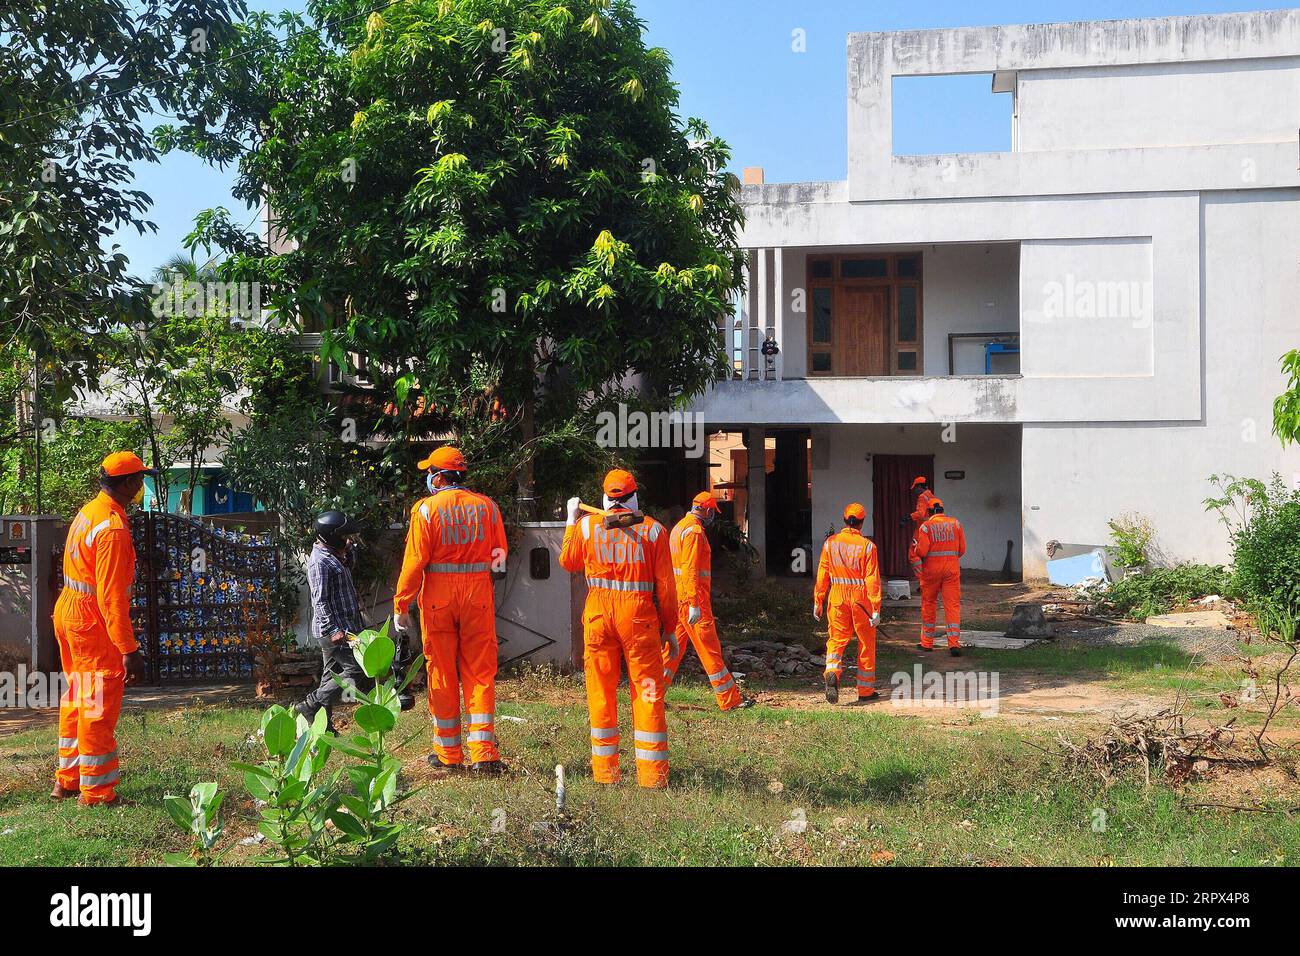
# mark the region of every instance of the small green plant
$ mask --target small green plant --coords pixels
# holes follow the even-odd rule
[[[188,798],[169,794],[164,797],[164,805],[170,817],[180,829],[192,835],[194,844],[189,852],[164,854],[164,860],[169,866],[213,866],[221,855],[215,848],[223,830],[219,816],[219,810],[225,796],[214,781],[193,785]]]
[[[393,847],[405,826],[395,821],[393,810],[417,791],[397,792],[401,763],[386,747],[386,737],[395,727],[400,709],[400,694],[418,672],[424,660],[421,654],[412,664],[400,685],[395,680],[377,681],[372,692],[353,691],[361,703],[352,717],[360,731],[345,742],[336,737],[326,738],[326,746],[353,757],[359,763],[346,769],[352,792],[339,791],[339,804],[328,817],[343,835],[342,840],[366,863],[374,862]],[[380,631],[368,630],[357,636],[353,654],[369,678],[375,679],[390,673],[396,650],[385,623]]]
[[[369,693],[346,687],[361,703],[353,715],[360,732],[345,741],[328,731],[328,714],[320,709],[311,722],[279,705],[270,706],[261,717],[261,737],[268,757],[259,763],[233,762],[229,765],[242,773],[245,789],[259,803],[260,832],[275,851],[256,862],[292,866],[344,863],[373,863],[393,848],[405,826],[395,820],[395,807],[419,791],[397,792],[401,762],[388,751],[387,736],[395,727],[400,708],[400,693],[420,671],[424,655],[415,658],[402,681],[377,679],[390,673],[396,649],[385,624],[381,630],[365,630],[353,641],[353,655],[376,686]],[[168,854],[168,863],[209,865],[216,860],[214,849],[222,830],[216,814],[224,796],[215,783],[196,784],[188,802],[172,795],[166,798],[167,811],[179,827],[195,835],[196,848],[188,854]],[[327,774],[327,765],[334,750],[357,761]]]
[[[242,772],[245,789],[259,803],[261,820],[259,831],[279,853],[259,861],[293,866],[323,863],[327,852],[326,823],[338,800],[333,780],[323,779],[330,749],[322,744],[328,734],[326,713],[320,710],[311,723],[281,706],[273,705],[263,715],[261,721],[262,739],[268,754],[267,759],[258,764],[232,763],[232,768]]]
[[[1108,522],[1113,543],[1106,549],[1116,567],[1127,570],[1145,567],[1148,561],[1148,549],[1154,536],[1154,529],[1146,518],[1133,512],[1114,518]]]

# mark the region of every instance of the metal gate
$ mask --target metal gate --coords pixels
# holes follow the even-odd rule
[[[130,524],[137,555],[137,572],[132,599],[132,620],[136,635],[148,657],[152,680],[159,683],[184,681],[253,679],[255,646],[280,640],[280,558],[275,532],[248,534],[211,526],[189,516],[144,511],[131,517]]]

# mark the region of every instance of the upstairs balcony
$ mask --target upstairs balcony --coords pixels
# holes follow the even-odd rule
[[[707,421],[733,425],[768,423],[813,424],[852,422],[1015,421],[1020,373],[1019,243],[995,242],[880,248],[761,248],[747,251],[745,290],[735,314],[719,332],[730,359],[730,372],[695,404]]]

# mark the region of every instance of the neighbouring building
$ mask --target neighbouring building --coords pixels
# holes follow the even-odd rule
[[[841,505],[859,499],[872,511],[872,530],[894,574],[908,535],[899,521],[911,477],[923,473],[968,530],[968,566],[997,570],[1007,558],[1028,577],[1044,576],[1049,544],[1105,544],[1110,518],[1132,511],[1151,519],[1165,560],[1224,562],[1229,556],[1225,528],[1203,507],[1213,473],[1300,480],[1300,449],[1283,450],[1271,431],[1271,403],[1284,385],[1278,358],[1300,340],[1300,9],[1231,15],[853,34],[848,37],[848,180],[766,185],[759,169],[747,170],[743,190],[748,289],[733,328],[721,330],[734,370],[694,404],[712,431],[744,434],[746,447],[775,450],[748,457],[746,489],[750,537],[775,572],[790,564],[791,552],[838,526]],[[985,73],[994,91],[1013,98],[1010,151],[901,157],[891,146],[894,77]]]

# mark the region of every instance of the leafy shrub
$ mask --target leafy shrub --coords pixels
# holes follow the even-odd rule
[[[1255,611],[1268,606],[1283,614],[1293,616],[1300,611],[1300,492],[1287,488],[1280,477],[1275,473],[1268,485],[1255,479],[1238,479],[1228,475],[1211,477],[1221,493],[1220,497],[1206,500],[1207,509],[1216,510],[1229,530],[1232,547],[1234,587]]]
[[[1143,573],[1124,578],[1110,585],[1101,597],[1102,603],[1116,615],[1132,619],[1143,619],[1152,615],[1165,614],[1198,598],[1214,594],[1229,596],[1232,592],[1232,577],[1223,567],[1195,564],[1184,564],[1169,568],[1153,568]]]
[[[1146,566],[1148,558],[1147,551],[1154,536],[1154,529],[1146,518],[1135,513],[1122,515],[1108,522],[1113,544],[1106,549],[1115,565],[1123,569],[1138,568]]]

